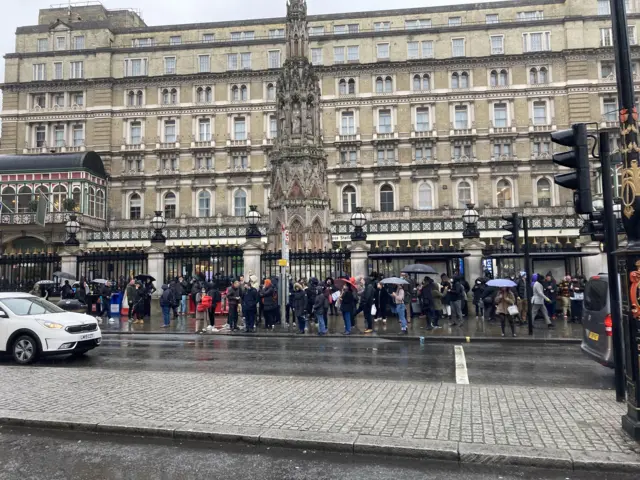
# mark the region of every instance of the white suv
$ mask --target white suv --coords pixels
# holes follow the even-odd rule
[[[10,353],[16,362],[23,365],[31,363],[40,356],[49,355],[69,354],[79,356],[97,347],[101,343],[102,335],[95,318],[82,314],[68,312],[41,298],[25,293],[6,293],[0,293],[0,352]]]

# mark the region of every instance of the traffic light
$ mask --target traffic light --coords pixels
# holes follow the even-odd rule
[[[589,213],[589,219],[584,222],[583,226],[580,230],[580,235],[590,235],[592,241],[603,242],[605,238],[604,212],[599,210]]]
[[[519,216],[517,212],[514,212],[511,216],[505,217],[501,217],[508,222],[502,228],[510,232],[510,235],[503,236],[503,239],[508,242],[513,243],[514,247],[514,253],[519,254],[520,252],[519,238],[520,222]]]
[[[568,188],[573,190],[574,207],[577,214],[586,214],[593,211],[591,194],[590,173],[587,131],[586,124],[582,123],[577,124],[573,124],[571,129],[559,131],[551,133],[551,140],[555,143],[568,147],[572,147],[572,150],[554,154],[553,161],[556,164],[574,169],[573,172],[556,175],[554,179],[555,183],[563,187]]]

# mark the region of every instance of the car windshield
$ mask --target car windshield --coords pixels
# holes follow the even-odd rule
[[[23,297],[21,298],[8,298],[2,299],[2,303],[14,314],[18,316],[38,315],[43,314],[58,313],[65,312],[55,305],[43,299],[35,297]]]

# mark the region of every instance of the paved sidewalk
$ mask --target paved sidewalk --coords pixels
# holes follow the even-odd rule
[[[478,320],[474,317],[467,319],[462,327],[449,325],[447,321],[441,321],[443,328],[429,331],[424,329],[425,325],[425,317],[418,317],[410,324],[408,330],[408,337],[416,338],[423,336],[429,340],[447,337],[455,337],[459,340],[468,337],[472,339],[489,338],[493,340],[502,338],[500,326],[498,321],[491,322]],[[101,326],[104,333],[195,333],[195,319],[190,316],[182,317],[177,320],[172,320],[169,328],[162,328],[163,321],[160,315],[154,313],[150,319],[146,319],[144,325],[130,325],[127,321],[111,323],[104,322]],[[579,342],[582,338],[582,325],[570,323],[559,319],[555,324],[555,329],[549,330],[541,320],[534,323],[534,333],[531,338],[528,334],[528,329],[526,325],[517,327],[518,339],[532,338],[538,340]],[[389,317],[387,323],[375,322],[374,327],[374,333],[365,336],[397,336],[400,331],[400,324],[396,317]],[[344,329],[342,317],[330,315],[328,325],[330,335],[340,336]],[[257,335],[276,335],[288,334],[295,335],[295,328],[288,329],[278,324],[273,332],[258,328]],[[359,315],[357,319],[357,329],[351,333],[363,337],[365,328],[363,315]],[[226,316],[217,316],[215,324],[220,329],[226,322]],[[317,333],[317,327],[312,323],[311,334]],[[511,340],[511,332],[507,326],[507,340]],[[216,334],[230,334],[227,330]]]
[[[512,464],[562,468],[640,471],[640,446],[626,436],[619,425],[624,406],[615,402],[612,392],[595,390],[461,385],[436,383],[244,375],[96,370],[71,368],[27,368],[2,366],[0,370],[3,385],[12,387],[0,389],[0,423],[90,430],[94,431],[156,435],[184,439],[241,441],[301,448],[317,448],[356,453],[398,454],[474,463]]]

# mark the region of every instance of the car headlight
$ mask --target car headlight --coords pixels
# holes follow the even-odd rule
[[[47,328],[52,329],[64,329],[64,326],[61,324],[55,322],[47,321],[39,321],[40,324]]]

